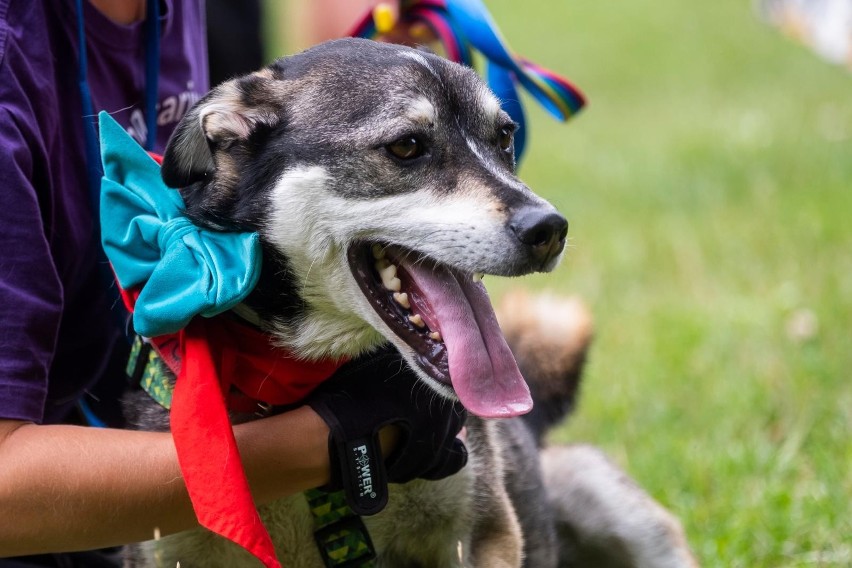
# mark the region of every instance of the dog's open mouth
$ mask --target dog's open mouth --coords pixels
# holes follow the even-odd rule
[[[484,286],[474,274],[464,273],[399,247],[372,243],[358,243],[350,248],[348,255],[351,269],[362,291],[374,309],[397,336],[413,349],[418,366],[433,379],[453,389],[464,406],[474,414],[485,417],[503,417],[519,415],[529,411],[533,405],[530,394],[499,327]]]

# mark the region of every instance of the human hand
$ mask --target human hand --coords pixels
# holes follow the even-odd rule
[[[441,398],[420,381],[398,353],[390,347],[375,353],[369,354],[345,365],[311,394],[305,402],[329,425],[329,449],[331,465],[331,487],[344,489],[350,505],[358,515],[375,514],[383,509],[387,501],[387,483],[404,483],[418,478],[436,480],[457,473],[467,462],[467,450],[456,436],[464,425],[467,413],[460,404]],[[379,442],[380,432],[383,439],[398,437],[387,459],[382,461]]]

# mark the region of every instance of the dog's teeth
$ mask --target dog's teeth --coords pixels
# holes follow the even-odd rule
[[[474,273],[472,278],[474,282],[479,282],[482,280],[483,276],[483,274],[481,273]]]
[[[396,277],[397,269],[396,265],[390,264],[386,264],[383,268],[379,269],[379,273],[382,280],[384,282]],[[378,261],[376,264],[379,265]]]
[[[390,263],[387,259],[383,258],[379,259],[377,259],[374,264],[374,268],[379,272],[381,273],[381,271],[387,268],[390,264]]]
[[[385,250],[381,245],[377,244],[372,244],[372,254],[374,258],[378,260],[385,258]]]
[[[422,318],[419,314],[413,314],[415,315],[410,315],[408,318],[411,323],[416,326],[416,327],[421,328],[425,327],[425,323]]]
[[[407,293],[396,292],[393,295],[394,300],[401,306],[409,310],[411,306]]]
[[[397,292],[401,291],[401,283],[400,279],[396,277],[397,267],[392,264],[388,264],[383,268],[378,268],[379,263],[384,262],[381,260],[377,262],[377,269],[383,284],[386,289]]]
[[[442,337],[439,331],[434,331],[429,334],[430,338],[435,341],[442,341]]]

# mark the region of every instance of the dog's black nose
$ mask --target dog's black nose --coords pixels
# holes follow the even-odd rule
[[[563,216],[551,209],[545,209],[538,207],[526,207],[517,211],[513,216],[510,222],[510,227],[520,242],[528,246],[537,260],[543,265],[558,255],[564,247],[568,229],[568,222]]]

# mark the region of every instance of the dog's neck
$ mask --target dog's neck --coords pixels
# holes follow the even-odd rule
[[[300,358],[311,360],[334,358],[353,358],[384,344],[387,340],[362,319],[350,314],[340,314],[330,303],[326,305],[313,305],[304,300],[299,283],[286,258],[273,248],[265,245],[261,274],[257,285],[241,307],[237,308],[236,314],[272,336],[277,344]]]

